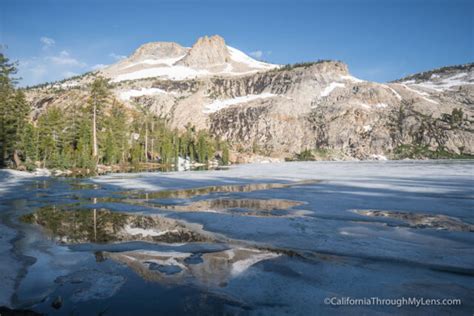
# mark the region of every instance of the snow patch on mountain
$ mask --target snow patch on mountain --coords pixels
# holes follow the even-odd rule
[[[326,97],[331,94],[332,91],[337,88],[343,88],[346,86],[342,83],[334,82],[332,82],[321,92],[321,96],[324,97]]]
[[[164,65],[171,66],[184,57],[186,55],[182,55],[182,56],[170,58],[149,59],[147,59],[127,65],[124,69],[144,64],[149,65]]]
[[[353,81],[351,82],[359,83],[364,82],[364,80],[357,78],[351,75],[341,75],[340,78],[342,80]]]
[[[210,114],[208,113],[213,113],[219,111],[232,105],[246,103],[254,100],[273,97],[278,96],[278,95],[270,93],[261,93],[263,94],[253,95],[248,95],[234,98],[230,99],[221,100],[217,100],[205,106],[203,113]]]
[[[474,84],[472,76],[470,78],[468,73],[464,72],[448,77],[442,78],[438,75],[434,74],[430,77],[432,80],[417,82],[415,80],[411,80],[403,81],[402,84],[408,85],[415,86],[432,90],[439,92],[443,92],[447,90],[451,90],[453,88],[457,86],[464,85],[472,85]]]
[[[232,61],[245,64],[250,67],[252,68],[263,69],[270,69],[278,67],[277,65],[274,65],[258,61],[252,58],[241,51],[235,48],[231,47],[227,45],[227,48],[230,54]]]
[[[133,80],[145,78],[160,77],[164,77],[168,79],[175,80],[180,80],[194,78],[210,74],[210,72],[206,70],[198,70],[183,66],[174,66],[170,67],[157,67],[149,68],[133,72],[122,74],[113,79],[112,82],[118,82],[126,80]]]
[[[380,109],[388,107],[388,104],[384,103],[369,104],[361,102],[358,102],[357,104],[362,107],[366,109],[371,109],[376,108]]]
[[[435,104],[439,104],[438,102],[433,100],[429,98],[426,97],[430,95],[429,94],[425,92],[419,91],[409,87],[405,84],[402,84],[402,86],[408,90],[417,94],[421,96],[421,98],[428,102]]]
[[[158,88],[143,88],[139,90],[131,89],[133,90],[121,91],[119,95],[120,99],[125,101],[130,99],[131,97],[135,97],[147,95],[165,94],[168,93],[168,92]]]

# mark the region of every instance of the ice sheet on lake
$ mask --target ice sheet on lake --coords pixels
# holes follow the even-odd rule
[[[379,296],[420,295],[437,297],[448,294],[465,300],[460,312],[472,310],[474,263],[474,234],[470,231],[473,224],[472,203],[474,196],[474,164],[468,161],[362,161],[358,162],[305,162],[238,165],[224,171],[192,171],[185,173],[110,174],[82,181],[98,185],[93,190],[103,196],[126,196],[128,199],[113,201],[121,206],[121,212],[132,211],[131,201],[194,207],[191,211],[163,210],[164,216],[198,226],[210,234],[226,237],[216,242],[209,240],[216,249],[206,248],[203,243],[194,241],[178,245],[129,242],[123,244],[83,245],[67,248],[71,257],[61,253],[58,258],[83,258],[88,251],[104,250],[107,264],[118,261],[124,263],[144,278],[167,284],[186,284],[191,278],[208,290],[232,297],[249,305],[255,313],[274,314],[285,312],[292,314],[310,313],[315,310],[323,312],[350,312],[349,308],[332,309],[322,303],[324,298],[335,293],[350,296]],[[218,206],[252,208],[253,201],[302,201],[293,206],[293,210],[306,211],[303,217],[261,216],[240,216],[227,212],[204,212],[208,199],[221,199]],[[48,278],[48,269],[60,274],[56,261],[39,256],[32,244],[27,254],[42,259],[30,269],[23,288],[33,288],[34,275],[40,274]],[[410,311],[406,309],[378,309],[360,307],[364,313],[379,311],[390,313]],[[147,215],[162,212],[145,204],[139,210]],[[150,226],[134,225],[129,228],[144,229],[140,234],[150,233]],[[70,194],[65,189],[49,194],[48,198],[54,200],[57,194]],[[253,184],[258,190],[243,190],[241,184]],[[365,210],[381,216],[371,216],[351,210]],[[441,312],[452,313],[460,310],[445,308]],[[35,198],[30,192],[23,191],[24,197]],[[380,287],[382,281],[390,286]],[[120,280],[111,279],[113,285]]]

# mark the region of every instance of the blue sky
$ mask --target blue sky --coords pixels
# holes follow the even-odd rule
[[[326,1],[271,0],[214,0],[162,1],[140,0],[2,0],[0,7],[0,43],[7,46],[5,52],[10,59],[20,61],[21,86],[59,79],[88,71],[100,65],[113,63],[123,56],[129,55],[141,44],[152,41],[174,41],[186,46],[191,46],[199,36],[218,34],[224,37],[228,44],[254,56],[270,62],[282,64],[321,59],[337,59],[347,63],[352,74],[364,79],[382,82],[399,78],[408,74],[443,66],[470,62],[474,62],[474,0],[343,0]]]

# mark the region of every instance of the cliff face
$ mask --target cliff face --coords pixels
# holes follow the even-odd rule
[[[211,131],[226,137],[245,150],[250,150],[255,147],[267,154],[282,154],[299,152],[305,149],[321,149],[328,150],[336,156],[358,158],[362,159],[401,155],[410,156],[406,151],[422,150],[428,156],[437,152],[444,151],[455,154],[473,154],[474,147],[473,120],[474,85],[468,84],[458,86],[454,89],[433,92],[420,90],[402,83],[380,84],[361,81],[349,76],[346,69],[336,64],[325,63],[323,72],[320,67],[316,66],[288,71],[278,71],[278,75],[254,75],[250,93],[263,93],[267,91],[276,94],[277,96],[242,106],[235,106],[210,114],[209,120]],[[224,95],[241,94],[240,89],[244,84],[226,83],[221,90]]]
[[[171,43],[153,43],[143,46],[128,59],[105,69],[101,74],[110,77],[116,98],[131,108],[137,103],[142,104],[158,115],[167,119],[173,127],[181,128],[190,123],[201,129],[205,128],[229,141],[235,150],[279,157],[288,157],[307,149],[325,152],[325,158],[353,158],[366,159],[386,157],[433,157],[465,154],[474,155],[474,66],[470,65],[443,68],[385,84],[364,81],[351,76],[346,65],[340,62],[328,61],[281,67],[259,62],[226,45],[221,37],[202,38],[190,49]],[[84,80],[74,86],[62,84],[56,92],[34,89],[28,93],[39,114],[44,107],[53,104],[72,104],[86,94],[88,81]],[[160,75],[129,79],[131,74],[152,69]],[[193,78],[170,76],[168,71],[183,71],[196,74]]]

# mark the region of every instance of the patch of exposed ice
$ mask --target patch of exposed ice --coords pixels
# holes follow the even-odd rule
[[[322,91],[320,95],[323,97],[325,97],[329,95],[334,89],[339,88],[343,88],[346,86],[342,83],[334,82],[332,82]]]
[[[229,260],[232,260],[235,256],[235,250],[233,249],[229,249],[223,252],[228,256]]]
[[[186,258],[193,254],[191,253],[185,252],[169,251],[165,251],[145,250],[135,250],[128,253],[133,254],[134,254],[146,256],[160,257],[171,258]]]
[[[263,252],[265,253],[258,253],[247,258],[242,260],[237,261],[232,264],[232,268],[231,272],[232,276],[236,276],[247,270],[249,268],[255,264],[261,261],[275,258],[281,255],[279,255],[279,254],[267,252]]]
[[[205,106],[203,113],[213,113],[219,111],[232,105],[238,104],[245,103],[259,99],[269,98],[273,97],[278,96],[278,95],[270,93],[260,93],[262,94],[254,95],[248,95],[234,98],[230,99],[221,100],[217,100]]]
[[[374,105],[376,108],[385,108],[389,106],[385,103],[378,103]]]
[[[165,94],[169,93],[167,91],[157,88],[141,88],[140,90],[136,90],[134,89],[120,92],[119,97],[122,100],[128,100],[132,97],[135,97],[147,95]]]
[[[5,169],[4,170],[0,170],[0,178],[1,182],[0,189],[0,193],[7,191],[11,188],[21,184],[22,181],[30,178],[34,178],[36,176],[49,176],[47,175],[40,175],[34,174],[27,172],[15,170]]]
[[[149,237],[158,236],[164,235],[170,232],[175,233],[179,231],[177,230],[173,230],[157,231],[153,229],[145,229],[138,227],[131,227],[130,225],[126,225],[123,230],[126,233],[133,236],[137,235],[141,235],[145,237]]]
[[[372,130],[372,126],[370,125],[367,125],[363,126],[364,131],[367,132],[371,131]]]

